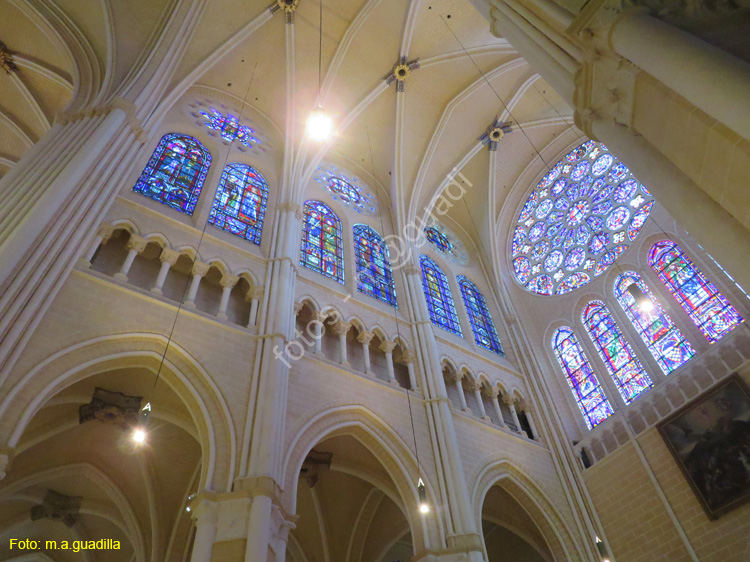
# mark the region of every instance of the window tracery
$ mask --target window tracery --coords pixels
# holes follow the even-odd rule
[[[445,330],[462,337],[462,331],[459,323],[447,278],[438,265],[431,258],[421,254],[420,263],[422,272],[423,288],[429,313],[433,324]]]
[[[344,282],[342,233],[341,222],[337,215],[326,205],[318,201],[310,200],[305,203],[303,214],[303,229],[301,246],[300,265],[322,274],[343,284]]]
[[[394,280],[391,267],[389,250],[379,233],[369,226],[362,224],[356,224],[353,228],[357,274],[357,288],[361,292],[369,295],[397,308],[397,303]]]
[[[260,245],[268,195],[268,185],[264,177],[252,167],[244,164],[230,163],[226,167],[222,175],[210,213],[208,222],[216,227],[246,239]]]
[[[477,345],[483,347],[500,355],[504,355],[502,349],[496,329],[488,308],[484,297],[475,284],[466,278],[465,276],[459,275],[457,279],[464,303],[466,308]]]

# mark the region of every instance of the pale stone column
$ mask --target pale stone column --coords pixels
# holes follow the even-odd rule
[[[479,408],[480,416],[483,420],[489,420],[483,403],[480,384],[474,383],[472,387],[473,392]]]
[[[213,546],[216,534],[217,514],[218,506],[210,501],[203,500],[196,506],[192,507],[191,514],[196,523],[196,529],[190,562],[210,562],[212,556]]]
[[[340,321],[335,324],[333,329],[339,340],[339,356],[340,364],[349,368],[350,364],[348,361],[347,346],[347,336],[348,332],[351,327],[350,323]]]
[[[192,279],[186,300],[185,305],[189,307],[195,307],[195,300],[201,279],[205,276],[210,268],[210,264],[202,262],[195,261],[191,271],[192,275]]]
[[[516,427],[516,431],[521,432],[521,427],[520,423],[515,406],[515,401],[509,394],[503,398],[505,402],[509,407],[511,413],[513,421]]]
[[[392,353],[396,346],[395,342],[389,341],[383,341],[379,349],[384,353],[386,361],[387,374],[388,378],[388,382],[392,384],[397,384],[394,370]]]
[[[228,318],[226,312],[230,295],[232,290],[236,285],[239,280],[239,277],[231,275],[224,275],[220,281],[220,285],[222,286],[222,294],[218,310],[217,317],[222,320],[227,320]]]
[[[533,440],[540,440],[540,435],[535,425],[533,416],[532,415],[530,405],[526,402],[524,402],[523,407],[523,411],[525,414],[533,435]]]
[[[264,287],[259,285],[255,285],[247,292],[245,299],[251,303],[251,307],[248,322],[248,327],[251,328],[256,326],[257,322],[257,313],[260,299],[262,298],[264,291]]]
[[[358,334],[357,339],[362,345],[363,350],[364,366],[364,372],[369,375],[373,375],[371,368],[370,355],[370,344],[374,336],[373,332],[364,331]]]
[[[454,383],[458,392],[461,406],[461,410],[465,412],[469,411],[465,397],[462,381],[462,377],[458,374],[454,378]]]
[[[417,388],[416,376],[414,368],[414,364],[416,360],[416,354],[411,350],[404,350],[402,357],[403,361],[406,363],[409,377],[410,387],[411,390],[416,390]]]
[[[128,254],[119,272],[114,275],[115,278],[124,282],[127,282],[128,278],[127,276],[136,256],[145,250],[148,243],[146,239],[137,235],[132,235],[127,244]]]
[[[91,245],[83,256],[79,260],[79,265],[83,267],[90,268],[92,264],[92,260],[99,247],[106,244],[114,231],[114,226],[104,222],[97,232]]]
[[[324,333],[325,326],[324,323],[327,316],[326,316],[318,312],[315,315],[314,321],[312,322],[314,329],[314,353],[319,356],[323,356],[322,349],[322,340]]]
[[[169,271],[179,258],[180,254],[176,251],[165,247],[160,255],[161,267],[154,286],[151,288],[151,292],[161,295],[164,284]]]
[[[612,27],[610,37],[612,47],[618,54],[626,58],[697,107],[744,138],[750,140],[750,113],[747,109],[750,86],[750,64],[717,47],[709,44],[695,36],[648,14],[645,10],[635,9],[625,13]]]
[[[498,398],[499,394],[499,390],[497,388],[493,388],[490,395],[500,427],[506,427],[503,417],[501,408],[499,402]]]

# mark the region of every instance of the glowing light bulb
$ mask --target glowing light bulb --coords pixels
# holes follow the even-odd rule
[[[643,312],[650,312],[654,309],[654,305],[652,301],[650,300],[643,300],[639,305],[639,309]]]
[[[428,504],[426,503],[422,503],[419,507],[420,513],[425,514],[429,512],[430,510],[430,508]]]
[[[142,444],[145,443],[146,439],[146,432],[142,429],[138,429],[133,430],[132,437],[133,441],[138,444]]]
[[[315,141],[322,141],[326,140],[331,136],[333,129],[333,123],[331,117],[325,113],[322,107],[318,107],[309,116],[306,123],[306,133],[308,137]]]

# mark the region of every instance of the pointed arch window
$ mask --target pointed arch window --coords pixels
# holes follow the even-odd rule
[[[588,333],[607,369],[614,381],[625,403],[629,404],[644,392],[653,386],[653,382],[636,356],[631,347],[624,337],[605,304],[600,301],[592,301],[586,307],[582,315],[582,320]]]
[[[466,278],[465,276],[459,275],[457,279],[464,303],[466,308],[477,345],[483,347],[500,355],[504,355],[502,349],[496,329],[488,308],[484,297],[475,284]]]
[[[553,350],[561,367],[579,408],[589,429],[593,428],[613,414],[613,410],[580,344],[571,328],[567,327],[561,327],[553,334],[552,343]]]
[[[326,205],[318,201],[310,200],[305,203],[304,207],[303,230],[301,246],[300,264],[340,283],[344,284],[342,231],[341,222],[337,215]]]
[[[216,227],[246,239],[260,245],[268,195],[268,185],[264,177],[251,166],[238,163],[231,163],[226,166],[222,175],[210,213],[208,222]]]
[[[660,279],[710,343],[716,342],[744,320],[737,311],[706,276],[698,269],[677,244],[669,240],[663,240],[653,245],[649,253],[649,263]]]
[[[429,313],[433,324],[456,335],[463,337],[461,327],[458,320],[450,288],[446,276],[437,264],[427,256],[421,254],[420,263],[422,272],[423,288]]]
[[[389,249],[377,231],[365,224],[356,224],[353,228],[353,234],[355,250],[357,277],[357,286],[358,290],[397,308],[397,303],[394,280],[390,263]]]
[[[675,325],[638,273],[630,271],[622,274],[616,280],[614,290],[615,297],[664,373],[669,374],[675,369],[690,359],[695,355],[695,351],[689,342]],[[651,311],[642,311],[635,299],[626,289],[634,282],[654,305]]]
[[[211,155],[199,141],[191,136],[174,133],[163,136],[132,191],[146,196],[189,215],[193,213],[209,168],[211,163]]]

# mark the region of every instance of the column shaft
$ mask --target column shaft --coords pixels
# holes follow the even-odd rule
[[[167,261],[162,261],[160,269],[154,286],[150,291],[158,294],[162,294],[162,290],[168,273],[170,269],[172,264]]]
[[[128,277],[127,276],[131,268],[135,258],[138,254],[138,249],[130,249],[122,266],[120,270],[114,277],[123,281],[127,281]]]
[[[198,273],[194,273],[191,282],[185,304],[194,308],[195,304],[195,300],[202,276]]]
[[[462,383],[460,378],[456,378],[454,382],[456,388],[458,393],[461,407],[464,412],[468,410],[467,402],[466,401]]]
[[[501,427],[505,427],[505,423],[503,417],[501,408],[499,402],[498,397],[496,394],[492,396],[492,400],[496,415],[498,419],[498,422]]]

